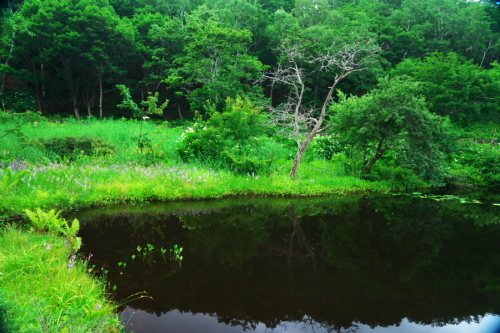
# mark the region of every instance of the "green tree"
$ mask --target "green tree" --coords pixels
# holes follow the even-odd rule
[[[419,94],[421,84],[402,77],[386,78],[380,81],[378,88],[360,98],[341,95],[340,101],[331,106],[332,117],[331,121],[333,130],[341,136],[346,143],[350,145],[352,150],[362,156],[363,162],[363,173],[368,175],[377,161],[387,156],[388,151],[392,151],[396,164],[411,168],[429,180],[438,180],[440,173],[439,169],[441,158],[439,147],[439,138],[442,134],[441,119],[429,112],[424,98]]]
[[[182,22],[178,19],[171,19],[167,17],[162,16],[158,17],[161,21],[157,23],[153,23],[147,32],[145,40],[142,41],[147,54],[144,60],[143,68],[145,73],[144,84],[151,90],[157,91],[160,85],[168,75],[172,69],[177,67],[174,63],[175,59],[182,54],[184,45],[185,31],[182,27]]]
[[[75,117],[80,117],[80,108],[84,99],[89,113],[97,86],[99,87],[100,111],[102,115],[103,80],[119,70],[116,66],[118,58],[123,58],[130,54],[130,44],[120,24],[119,18],[107,0],[92,1],[88,0],[77,1],[73,0],[27,0],[21,12],[26,19],[28,29],[32,35],[24,34],[18,38],[23,49],[18,54],[23,61],[22,66],[31,72],[32,78],[40,100],[46,95],[61,96],[68,96],[72,103]]]
[[[265,35],[265,29],[271,16],[263,10],[261,4],[257,2],[246,0],[208,0],[205,3],[208,8],[212,10],[219,19],[223,26],[237,30],[248,30],[252,33],[251,37],[251,41],[248,46],[249,52],[254,55],[260,55],[267,50],[267,39]]]
[[[499,106],[500,83],[495,77],[499,69],[484,70],[470,61],[462,62],[456,53],[443,54],[435,53],[425,59],[409,59],[399,64],[392,73],[396,75],[407,75],[412,77],[416,80],[424,83],[421,87],[421,91],[428,101],[430,111],[442,116],[449,116],[453,122],[464,123],[480,120],[493,121],[498,119],[497,111]]]
[[[14,54],[14,50],[16,46],[16,35],[20,32],[27,32],[25,23],[23,17],[20,15],[19,10],[21,5],[14,1],[7,1],[4,8],[0,8],[0,98],[1,102],[0,107],[5,109],[4,93],[5,91],[7,74],[15,72],[15,70],[11,65],[11,60]]]
[[[388,19],[387,24],[380,29],[381,41],[387,46],[383,56],[394,64],[408,58],[416,58],[425,56],[433,52],[455,52],[468,58],[473,58],[478,63],[484,63],[484,58],[494,52],[499,40],[492,29],[494,21],[488,17],[487,10],[488,6],[475,1],[431,0],[404,0],[400,7],[393,11]]]
[[[265,67],[257,58],[248,54],[248,46],[251,41],[251,32],[247,30],[240,30],[224,27],[213,13],[205,8],[199,8],[196,12],[188,17],[186,29],[188,29],[187,42],[182,56],[177,57],[175,63],[181,66],[171,74],[167,81],[172,87],[182,87],[186,92],[192,110],[207,111],[209,105],[215,104],[220,111],[226,98],[230,97],[234,98],[238,95],[257,98],[261,96],[261,89],[252,83],[258,79]]]
[[[130,23],[132,29],[134,30],[135,36],[136,47],[138,51],[138,56],[135,62],[134,81],[130,80],[129,85],[134,85],[134,95],[140,94],[143,99],[146,92],[159,92],[171,101],[170,105],[170,109],[176,106],[180,118],[182,119],[181,104],[185,103],[185,96],[179,91],[168,90],[164,80],[182,65],[174,63],[176,59],[183,55],[183,50],[186,42],[187,30],[183,21],[177,17],[169,18],[171,17],[157,13],[139,13],[134,16]]]

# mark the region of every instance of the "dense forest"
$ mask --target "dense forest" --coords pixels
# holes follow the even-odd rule
[[[7,112],[35,111],[44,116],[153,119],[172,121],[196,119],[195,125],[184,132],[178,151],[182,160],[225,160],[238,171],[257,172],[263,163],[251,160],[248,150],[233,147],[261,147],[253,140],[263,136],[295,150],[290,174],[294,179],[306,151],[313,146],[317,156],[329,160],[336,159],[348,166],[347,160],[359,161],[357,169],[367,180],[382,159],[387,166],[410,170],[432,185],[454,182],[477,185],[497,185],[499,159],[497,131],[500,97],[500,9],[495,1],[429,0],[254,0],[10,0],[3,3],[0,34],[0,108]],[[139,142],[141,154],[145,142]]]
[[[133,87],[132,96],[138,97],[157,92],[170,101],[164,116],[169,120],[192,115],[194,110],[205,111],[211,103],[220,106],[227,97],[245,96],[265,104],[270,98],[274,107],[290,97],[290,85],[282,81],[276,70],[292,71],[291,60],[300,70],[304,87],[302,104],[313,107],[322,104],[336,75],[347,69],[331,60],[345,47],[354,58],[348,75],[337,87],[346,94],[363,95],[375,88],[379,78],[388,75],[406,75],[426,84],[424,91],[432,112],[459,121],[494,120],[498,101],[498,72],[495,63],[500,58],[500,9],[490,3],[449,0],[385,1],[281,0],[277,1],[213,0],[173,1],[151,0],[62,0],[8,0],[4,5],[0,32],[0,98],[4,110],[37,110],[45,114],[63,114],[109,116],[117,112],[117,83]]]

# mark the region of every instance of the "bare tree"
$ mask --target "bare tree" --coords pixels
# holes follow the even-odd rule
[[[270,107],[275,124],[281,126],[297,142],[297,151],[290,175],[291,179],[296,177],[302,159],[315,136],[326,130],[329,126],[323,126],[324,121],[335,90],[340,82],[346,77],[352,73],[366,69],[368,65],[377,62],[380,47],[376,43],[374,38],[361,38],[348,42],[335,41],[321,54],[310,54],[303,43],[295,41],[284,41],[277,50],[281,60],[274,68],[264,74],[261,81],[270,81],[272,87],[279,85],[290,87],[287,100],[276,108]],[[307,107],[303,105],[305,89],[305,78],[316,72],[332,72],[333,81],[323,102],[321,108]]]

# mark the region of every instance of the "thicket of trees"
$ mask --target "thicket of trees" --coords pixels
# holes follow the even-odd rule
[[[431,103],[431,111],[460,120],[495,118],[495,109],[498,105],[498,71],[492,64],[500,58],[500,10],[494,3],[447,0],[385,1],[307,0],[229,0],[91,0],[7,0],[3,5],[0,23],[0,98],[2,109],[20,111],[24,109],[38,110],[45,114],[61,114],[110,116],[117,112],[118,92],[117,83],[132,87],[132,95],[141,100],[149,93],[160,92],[162,98],[171,100],[165,115],[168,119],[192,116],[195,110],[204,112],[214,104],[222,111],[226,97],[245,96],[260,104],[289,105],[299,96],[289,82],[278,81],[278,70],[299,70],[301,90],[300,108],[321,110],[337,75],[352,74],[341,81],[337,87],[347,94],[363,95],[376,86],[379,76],[405,74],[427,83],[424,93]],[[340,58],[349,56],[341,48],[363,48],[369,43],[374,56],[361,72],[357,66],[339,68]],[[275,76],[259,80],[266,70]]]
[[[295,178],[304,153],[318,136],[326,134],[338,145],[350,145],[349,157],[362,161],[364,173],[370,173],[374,164],[383,157],[397,160],[399,165],[417,170],[422,175],[440,174],[438,160],[444,146],[442,128],[445,118],[458,125],[499,120],[500,90],[500,9],[495,1],[435,0],[160,0],[8,0],[2,4],[0,20],[0,109],[18,112],[29,110],[50,114],[105,117],[137,114],[116,105],[124,106],[120,92],[126,91],[129,106],[163,101],[164,119],[192,119],[197,112],[201,123],[213,129],[213,133],[226,133],[234,143],[240,140],[220,129],[233,118],[244,128],[258,109],[268,115],[266,120],[296,142],[296,154],[291,176]],[[212,158],[223,158],[244,169],[252,169],[263,162],[249,163],[236,156],[227,142],[212,150],[196,146],[199,140],[209,141],[207,134],[195,131],[185,143],[186,156],[210,153]],[[248,138],[258,138],[257,131]]]

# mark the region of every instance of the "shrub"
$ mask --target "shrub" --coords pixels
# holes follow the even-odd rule
[[[394,188],[405,189],[410,189],[417,188],[426,187],[429,185],[420,178],[412,169],[405,168],[401,166],[395,166],[388,163],[382,163],[374,169],[374,174],[378,175],[376,180],[383,180],[390,181]]]
[[[334,155],[345,151],[345,149],[340,141],[338,136],[334,135],[324,135],[322,136],[316,136],[313,140],[310,146],[311,151],[317,155],[317,156],[326,160],[331,160]]]
[[[270,164],[270,159],[261,157],[259,147],[265,143],[258,138],[264,134],[265,129],[264,125],[265,117],[248,99],[237,98],[234,100],[229,97],[226,101],[226,107],[224,112],[213,112],[210,118],[205,121],[199,119],[196,123],[182,134],[178,151],[183,161],[195,160],[229,169],[238,173],[256,173]]]
[[[500,146],[497,144],[479,143],[468,141],[464,141],[460,143],[457,153],[452,156],[451,171],[452,180],[461,183],[469,183],[475,185],[485,185],[500,186]]]

